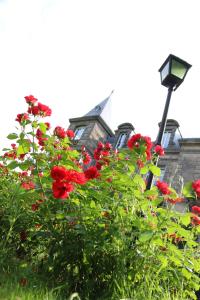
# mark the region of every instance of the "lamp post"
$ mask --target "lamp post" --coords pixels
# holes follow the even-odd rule
[[[165,129],[167,118],[168,111],[171,98],[172,92],[175,91],[184,80],[187,73],[191,65],[185,61],[171,54],[170,54],[162,65],[158,71],[160,72],[161,80],[161,84],[168,88],[168,92],[165,105],[161,123],[160,124],[159,131],[156,140],[155,145],[161,145],[162,141],[162,139]],[[149,172],[147,180],[147,189],[148,191],[151,187],[153,180],[153,173]],[[158,159],[154,162],[156,166],[158,162]]]

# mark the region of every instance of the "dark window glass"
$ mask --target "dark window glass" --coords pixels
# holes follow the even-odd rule
[[[75,134],[74,139],[75,140],[79,140],[81,137],[85,129],[85,126],[81,126],[81,127],[76,128],[74,134]]]
[[[121,133],[119,137],[116,145],[116,149],[122,148],[124,145],[126,138],[126,134],[125,133]]]

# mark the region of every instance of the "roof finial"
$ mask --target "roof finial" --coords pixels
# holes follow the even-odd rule
[[[113,89],[108,97],[108,100],[114,92],[114,91]]]

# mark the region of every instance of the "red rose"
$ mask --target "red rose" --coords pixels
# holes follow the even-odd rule
[[[156,184],[157,188],[159,189],[162,194],[166,195],[171,193],[171,191],[170,191],[167,183],[165,182],[157,181]]]
[[[67,135],[66,131],[64,130],[65,129],[59,126],[58,126],[56,127],[55,127],[54,131],[54,135],[55,135],[60,138],[65,138]]]
[[[33,114],[35,116],[39,114],[39,110],[38,106],[30,106],[28,109],[28,113]]]
[[[6,157],[16,159],[17,155],[16,157],[16,152],[14,151],[10,151],[12,152],[8,152],[4,153],[3,157]]]
[[[95,165],[97,169],[97,170],[101,170],[102,168],[102,164],[100,162],[96,162],[96,165]]]
[[[79,184],[85,184],[86,182],[85,174],[74,170],[67,170],[67,173],[65,178],[67,181]]]
[[[67,130],[66,133],[67,136],[72,139],[73,137],[74,139],[74,134],[73,130]]]
[[[20,233],[20,240],[22,241],[26,241],[27,239],[27,234],[25,230],[22,230]]]
[[[16,144],[12,143],[11,145],[12,149],[16,149]]]
[[[23,160],[26,154],[27,153],[23,154],[20,154],[19,157],[20,160]]]
[[[37,203],[31,205],[32,212],[33,211],[34,211],[38,210],[39,206],[39,204],[35,204]]]
[[[94,155],[93,155],[95,160],[100,160],[101,156],[101,152],[98,150],[98,148],[94,150]]]
[[[26,96],[24,97],[27,103],[31,105],[32,105],[39,100],[37,99],[32,95],[28,95],[30,96]]]
[[[151,158],[151,151],[148,149],[145,151],[147,160],[150,160]]]
[[[51,110],[48,106],[45,105],[38,102],[38,105],[36,106],[29,106],[28,111],[28,113],[35,115],[33,116],[39,115],[43,117],[50,116],[51,116],[52,111]]]
[[[163,146],[157,145],[156,145],[154,149],[155,153],[159,155],[159,156],[163,156],[165,153],[163,148],[161,147]]]
[[[67,175],[67,171],[65,167],[61,166],[53,166],[53,168],[51,170],[51,177],[55,180],[60,181],[65,179]]]
[[[26,171],[21,171],[23,172],[19,173],[20,176],[27,177],[28,176],[28,172]]]
[[[29,117],[27,113],[23,113],[21,114],[17,114],[17,118],[15,120],[19,122],[20,124],[25,121],[30,119],[29,118]]]
[[[91,158],[89,154],[88,155],[88,151],[87,153],[86,151],[82,153],[83,157],[83,163],[86,165],[90,163],[91,162]]]
[[[104,156],[109,156],[110,152],[109,154],[109,151],[104,151],[106,150],[102,151],[101,150],[101,155]]]
[[[86,178],[88,179],[92,179],[96,178],[100,176],[100,174],[97,169],[97,168],[98,167],[92,166],[90,167],[85,171],[84,172]]]
[[[147,160],[150,160],[151,158],[151,153],[152,143],[150,137],[146,136],[141,136],[141,134],[136,134],[134,135],[128,140],[127,145],[129,149],[138,148],[139,148],[141,142],[145,143],[146,149],[145,151]]]
[[[139,169],[143,168],[144,166],[144,164],[142,160],[140,159],[137,160],[137,165]]]
[[[52,186],[53,194],[54,197],[60,199],[65,199],[69,197],[69,193],[73,191],[74,188],[72,184],[66,182],[56,181],[54,181]]]
[[[193,206],[192,208],[192,212],[195,213],[200,214],[200,207],[198,206]]]
[[[103,150],[104,146],[105,145],[101,142],[98,142],[97,148],[99,152],[100,151]]]
[[[51,116],[52,110],[47,106],[38,102],[38,108],[40,112],[41,115],[44,116]]]
[[[148,150],[149,148],[149,151],[152,147],[152,145],[151,138],[147,136],[143,136],[145,137],[142,137],[145,142],[146,142],[146,146]]]
[[[105,147],[106,150],[110,151],[112,149],[112,145],[110,143],[106,142]]]
[[[198,217],[198,216],[194,214],[193,216],[192,214],[192,220],[191,221],[192,225],[196,225],[194,226],[199,225],[200,225],[200,217]]]
[[[46,125],[47,130],[51,129],[50,128],[50,123],[48,122],[43,123]]]
[[[39,140],[43,135],[43,134],[41,130],[39,129],[37,129],[36,134],[36,136]]]
[[[128,140],[127,145],[129,149],[133,149],[133,148],[140,138],[142,137],[141,134],[136,134],[134,135]]]
[[[32,182],[22,182],[21,187],[26,190],[30,190],[35,188],[35,184]]]
[[[200,198],[200,179],[197,180],[192,183],[192,187],[195,192],[196,192],[198,198],[199,196]]]

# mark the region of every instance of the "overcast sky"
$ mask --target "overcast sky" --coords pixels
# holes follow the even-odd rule
[[[3,149],[7,134],[15,131],[16,124],[15,119],[17,114],[26,111],[27,107],[23,97],[32,93],[41,102],[50,106],[53,112],[51,120],[53,125],[58,125],[68,128],[68,118],[82,116],[107,97],[114,88],[112,99],[111,129],[115,130],[120,123],[130,122],[135,126],[135,131],[150,136],[154,139],[158,130],[157,125],[161,118],[167,93],[167,89],[160,84],[159,68],[170,53],[180,57],[192,65],[183,83],[173,94],[168,117],[176,119],[179,123],[183,137],[200,137],[199,113],[200,103],[200,44],[199,40],[200,32],[199,1],[191,0],[84,0],[0,0],[0,97],[1,101],[0,118],[0,142]]]

